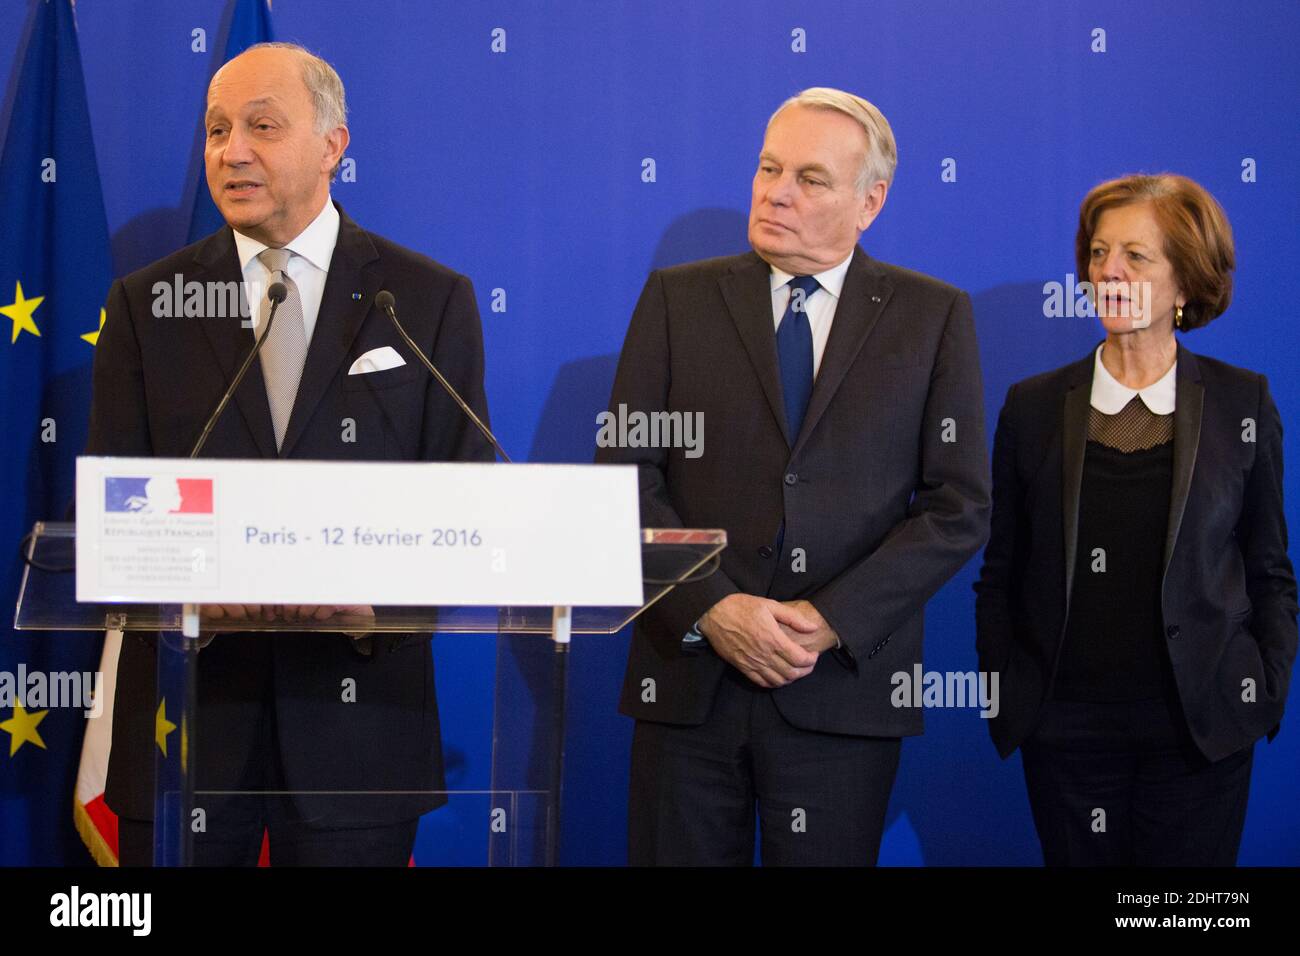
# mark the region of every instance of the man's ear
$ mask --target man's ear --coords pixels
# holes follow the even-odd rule
[[[888,191],[888,184],[883,180],[878,180],[865,191],[859,211],[857,226],[860,232],[866,230],[882,210],[886,200]]]
[[[338,126],[326,134],[326,141],[327,151],[322,161],[325,173],[333,170],[340,161],[350,141],[350,135],[346,126]]]

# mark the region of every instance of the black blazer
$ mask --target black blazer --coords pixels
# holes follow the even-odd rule
[[[396,461],[493,460],[493,451],[407,348],[373,299],[382,288],[393,292],[405,328],[485,421],[481,328],[470,280],[358,226],[340,209],[340,227],[284,446],[278,454],[260,364],[255,362],[211,434],[202,457]],[[221,635],[199,653],[198,787],[232,785],[270,715],[259,709],[269,683],[288,790],[437,790],[444,785],[429,639],[375,639],[374,654],[365,655],[343,634]],[[254,340],[238,317],[158,318],[152,312],[155,282],[242,280],[233,234],[228,227],[113,284],[95,356],[88,455],[184,457]],[[119,664],[106,801],[118,814],[137,819],[152,818],[155,660],[151,635],[129,634]],[[296,799],[303,816],[329,826],[377,824],[413,818],[444,800],[422,795],[345,799],[306,793]],[[358,355],[389,345],[407,360],[404,366],[359,376],[345,374]],[[340,689],[344,677],[357,680],[356,703],[342,703]]]
[[[639,465],[642,526],[722,528],[730,539],[717,574],[677,588],[646,611],[634,627],[620,711],[640,719],[687,725],[703,723],[726,666],[707,644],[683,647],[682,638],[700,616],[721,598],[737,591],[781,600],[809,598],[840,635],[846,651],[822,655],[811,675],[772,692],[784,718],[805,730],[899,737],[923,732],[922,711],[891,706],[891,675],[921,661],[924,603],[986,540],[989,500],[980,372],[970,301],[965,292],[927,276],[876,261],[855,249],[801,432],[787,436],[772,312],[769,266],[755,253],[685,264],[651,273],[629,326],[610,402],[612,410],[701,412],[705,426],[702,456],[688,459],[681,448],[602,448],[596,460]],[[807,566],[798,571],[791,552],[802,548]],[[785,529],[782,552],[774,551],[783,518]]]
[[[1190,352],[1178,345],[1173,473],[1162,587],[1163,628],[1179,697],[1193,739],[1206,758],[1217,760],[1278,731],[1297,647],[1297,589],[1289,558],[1282,495],[1282,433],[1280,419],[1262,375]],[[992,532],[976,589],[977,641],[981,671],[1000,671],[1000,711],[989,723],[999,753],[1006,758],[1034,730],[1043,703],[1049,697],[1068,616],[1075,568],[1080,490],[1087,436],[1094,354],[1010,387],[994,440]],[[1254,680],[1256,701],[1243,702],[1243,680]]]

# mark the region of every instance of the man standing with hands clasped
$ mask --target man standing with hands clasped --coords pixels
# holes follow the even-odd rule
[[[844,91],[814,87],[785,102],[770,119],[753,182],[748,237],[754,252],[658,270],[649,277],[627,333],[609,406],[703,415],[710,438],[697,458],[669,448],[602,448],[597,461],[639,465],[643,526],[725,528],[729,542],[717,573],[671,592],[637,621],[619,709],[635,719],[629,803],[629,859],[633,865],[746,865],[752,861],[757,814],[764,864],[865,865],[875,863],[903,736],[922,733],[921,711],[891,705],[892,675],[921,662],[924,602],[980,548],[987,537],[989,497],[980,372],[970,301],[965,293],[933,278],[871,259],[856,243],[884,206],[898,157],[890,126],[875,105]]]

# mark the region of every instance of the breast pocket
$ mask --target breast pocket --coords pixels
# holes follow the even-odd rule
[[[340,396],[346,422],[350,425],[347,434],[347,457],[371,460],[407,460],[415,457],[418,450],[423,421],[425,391],[429,378],[426,369],[409,365],[396,368],[344,377]]]
[[[350,392],[363,391],[376,391],[388,389],[411,383],[429,374],[424,368],[408,362],[407,364],[394,368],[358,374],[348,374],[343,376],[343,389]]]

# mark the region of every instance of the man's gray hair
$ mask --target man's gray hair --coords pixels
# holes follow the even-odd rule
[[[322,135],[337,127],[346,125],[347,113],[344,87],[339,75],[328,62],[300,45],[287,42],[262,42],[249,47],[245,52],[260,49],[285,49],[295,51],[301,55],[304,83],[313,101],[315,116],[314,130],[318,135]]]
[[[879,109],[866,99],[835,88],[816,87],[806,89],[785,101],[772,115],[768,123],[768,127],[782,111],[793,106],[832,110],[845,114],[860,124],[866,133],[868,144],[863,167],[855,184],[859,193],[864,192],[872,183],[883,180],[888,185],[892,184],[897,164],[897,147],[890,125]]]

